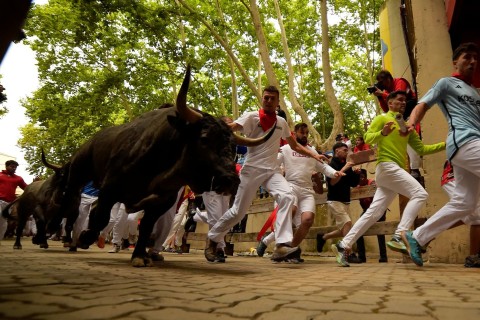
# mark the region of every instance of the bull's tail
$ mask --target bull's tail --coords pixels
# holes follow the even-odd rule
[[[6,219],[11,220],[9,219],[15,220],[17,219],[12,216],[11,216],[9,212],[11,207],[17,202],[19,198],[17,198],[12,202],[7,205],[2,211],[2,216]]]
[[[60,171],[62,167],[57,165],[52,164],[47,161],[46,158],[43,148],[41,150],[41,158],[42,162],[46,167],[51,169],[55,171],[56,173]]]

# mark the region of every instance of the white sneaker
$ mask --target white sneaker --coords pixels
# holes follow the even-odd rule
[[[111,250],[107,252],[110,253],[117,253],[119,252],[121,248],[120,245],[116,244],[113,244],[113,246]]]

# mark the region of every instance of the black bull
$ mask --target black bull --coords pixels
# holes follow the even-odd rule
[[[189,185],[195,193],[213,190],[219,193],[235,193],[240,180],[235,172],[235,143],[253,146],[263,143],[271,136],[272,130],[266,136],[256,139],[248,139],[235,136],[224,122],[205,113],[189,109],[186,105],[186,98],[190,76],[190,67],[187,72],[177,98],[176,107],[168,106],[146,113],[129,123],[105,129],[96,134],[93,138],[81,147],[71,160],[69,177],[61,210],[67,215],[66,232],[68,238],[78,214],[81,189],[91,179],[100,190],[97,207],[90,213],[89,228],[81,234],[77,245],[82,248],[88,248],[97,238],[101,230],[108,224],[111,208],[117,202],[123,202],[128,210],[133,211],[144,209],[145,213],[139,227],[139,238],[132,256],[132,266],[152,266],[152,261],[146,252],[146,245],[154,224],[160,216],[174,204],[178,190],[185,185]]]
[[[5,218],[12,219],[9,213],[10,207],[15,207],[17,216],[16,240],[14,244],[14,249],[22,249],[21,240],[24,227],[29,216],[33,214],[37,228],[37,233],[32,239],[32,243],[40,245],[41,248],[48,248],[46,232],[47,224],[60,215],[59,210],[66,181],[66,172],[68,172],[68,164],[62,167],[57,166],[47,163],[42,149],[42,161],[45,166],[54,170],[54,174],[45,180],[41,181],[35,181],[27,186],[21,196],[7,206],[2,213]]]

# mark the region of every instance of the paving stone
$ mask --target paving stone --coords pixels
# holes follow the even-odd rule
[[[421,268],[408,264],[389,263],[380,265],[374,261],[349,268],[339,268],[332,257],[305,256],[306,262],[302,264],[273,264],[267,259],[248,257],[229,257],[226,264],[214,264],[206,262],[201,251],[197,254],[168,255],[165,263],[157,263],[151,268],[132,268],[129,262],[131,253],[123,252],[115,256],[94,247],[74,254],[66,252],[61,243],[53,242],[48,250],[41,250],[25,239],[23,252],[12,251],[13,241],[6,240],[0,249],[0,319],[44,320],[109,319],[141,320],[158,319],[245,319],[266,320],[299,319],[410,320],[479,319],[480,283],[477,270],[466,269],[461,265],[431,263]]]
[[[207,320],[233,320],[250,319],[248,318],[234,317],[221,313],[212,313],[192,312],[188,311],[178,308],[167,308],[165,309],[148,311],[140,312],[136,312],[131,315],[134,319],[155,320],[161,320],[184,319]]]
[[[477,303],[477,308],[468,308],[462,309],[443,307],[438,308],[431,313],[439,320],[462,319],[480,319],[480,308]]]
[[[26,303],[17,301],[1,302],[0,305],[0,318],[33,318],[34,315],[45,314],[62,311],[63,309],[57,306],[52,305],[36,304],[32,301]]]
[[[325,315],[320,315],[309,318],[306,320],[334,320],[343,319],[366,320],[436,320],[436,318],[429,316],[417,316],[397,314],[386,314],[364,313],[355,313],[354,315],[348,311],[333,311],[328,313]]]

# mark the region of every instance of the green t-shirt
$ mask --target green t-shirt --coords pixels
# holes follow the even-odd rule
[[[406,168],[407,152],[407,143],[420,155],[430,154],[445,150],[445,142],[441,142],[433,145],[424,145],[415,131],[413,131],[407,136],[401,136],[399,126],[395,118],[396,112],[389,111],[376,117],[375,117],[364,137],[365,142],[369,144],[377,144],[378,152],[378,158],[377,163],[384,162],[396,162],[401,168]],[[395,128],[389,135],[383,136],[381,132],[385,124],[390,121],[394,121],[392,127]]]

